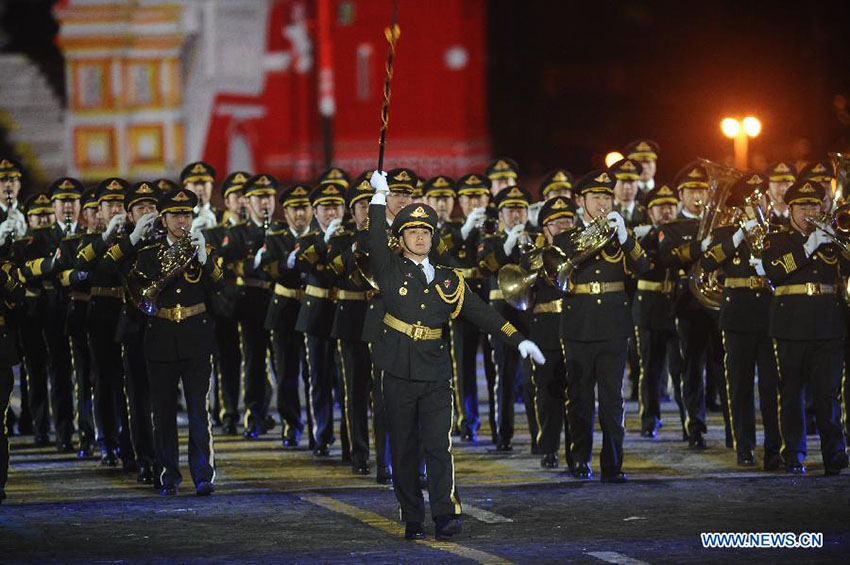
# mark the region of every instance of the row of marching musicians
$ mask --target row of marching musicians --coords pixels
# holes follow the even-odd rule
[[[258,438],[270,429],[271,385],[276,384],[284,447],[296,447],[304,427],[298,378],[305,379],[307,429],[313,454],[325,457],[334,440],[333,405],[335,393],[344,411],[340,427],[344,455],[356,473],[369,474],[368,407],[371,398],[379,483],[392,480],[379,373],[370,361],[370,345],[388,326],[369,266],[366,235],[368,202],[373,192],[365,174],[350,185],[346,172],[330,168],[313,185],[295,184],[281,192],[273,176],[233,172],[221,185],[226,210],[223,215],[209,205],[215,174],[209,164],[193,162],[181,174],[182,189],[164,180],[130,186],[121,179],[107,179],[91,192],[74,179],[59,179],[18,210],[20,168],[5,160],[1,175],[7,196],[1,233],[7,280],[24,288],[4,330],[9,367],[22,356],[22,392],[27,396],[19,428],[31,417],[37,443],[47,443],[52,409],[59,450],[71,450],[75,411],[82,458],[100,446],[103,464],[138,468],[140,482],[154,482],[168,495],[179,485],[175,415],[178,380],[182,379],[190,421],[190,465],[199,495],[213,491],[214,462],[206,400],[210,382],[209,355],[215,354],[216,410],[226,433],[237,433],[241,376],[244,370],[245,437]],[[553,172],[540,189],[545,202],[535,210],[539,232],[527,227],[531,195],[516,184],[516,166],[506,158],[494,162],[485,174],[433,178],[422,185],[408,168],[390,171],[387,223],[416,198],[430,204],[437,213],[435,263],[454,267],[471,290],[544,349],[546,363],[521,360],[516,350],[459,318],[450,321],[441,337],[452,353],[456,417],[452,426],[466,441],[475,441],[479,425],[475,371],[476,350],[484,347],[493,440],[500,452],[512,450],[515,377],[521,375],[533,445],[545,467],[557,467],[561,431],[565,431],[567,463],[578,478],[589,478],[596,388],[603,438],[602,480],[622,482],[623,404],[621,393],[629,339],[640,353],[640,413],[643,434],[652,438],[660,424],[659,398],[672,348],[681,350],[684,361],[681,378],[672,371],[686,437],[693,448],[705,447],[704,366],[725,351],[728,435],[742,465],[754,464],[755,434],[753,380],[757,364],[765,435],[765,469],[805,470],[805,390],[811,393],[828,474],[846,467],[839,401],[845,325],[835,282],[844,257],[828,224],[817,229],[806,219],[820,214],[824,187],[815,181],[797,182],[786,194],[791,228],[767,236],[761,257],[750,261],[750,224],[724,226],[702,242],[694,237],[709,193],[709,176],[702,164],[687,166],[672,185],[656,185],[644,198],[653,225],[629,230],[612,197],[621,185],[637,182],[645,165],[637,154],[604,171],[593,171],[576,184],[565,170]],[[726,274],[719,320],[696,300],[683,275],[694,263]],[[756,175],[734,187],[742,202],[766,182]],[[279,203],[286,222],[272,219]],[[452,218],[456,201],[464,213]],[[765,275],[778,287],[772,294]]]

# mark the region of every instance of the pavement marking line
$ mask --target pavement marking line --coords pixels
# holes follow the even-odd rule
[[[334,512],[348,516],[384,532],[403,539],[404,529],[402,524],[370,511],[359,508],[332,498],[314,493],[299,494],[300,499]],[[442,542],[426,540],[416,540],[417,544],[447,552],[466,559],[485,564],[502,563],[510,563],[508,560],[476,549],[466,547],[453,542]]]
[[[612,563],[622,565],[649,565],[647,562],[632,558],[620,553],[605,551],[598,552],[587,552],[586,555],[588,555],[608,563]]]
[[[499,515],[487,510],[473,506],[465,502],[461,501],[461,505],[463,510],[463,514],[467,514],[482,522],[491,524],[496,523],[511,523],[514,521],[507,517]],[[423,492],[423,496],[426,502],[430,502],[429,495],[427,492]]]

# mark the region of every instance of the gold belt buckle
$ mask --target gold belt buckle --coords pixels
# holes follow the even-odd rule
[[[183,320],[183,310],[182,306],[178,304],[174,310],[173,311],[173,318],[176,323],[181,323]]]
[[[807,282],[806,285],[806,293],[808,296],[812,296],[816,294],[818,290],[819,285],[816,283]]]
[[[602,283],[598,282],[599,281],[595,281],[590,283],[589,284],[589,294],[593,294],[593,295],[602,293]]]
[[[413,331],[411,336],[414,341],[418,341],[424,339],[426,335],[427,328],[424,326],[414,324],[412,325]]]
[[[750,276],[749,279],[749,285],[750,289],[757,289],[761,287],[761,282],[757,276]]]

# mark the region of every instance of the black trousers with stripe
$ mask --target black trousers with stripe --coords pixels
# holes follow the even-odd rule
[[[214,454],[209,406],[209,392],[211,384],[211,359],[206,357],[169,362],[148,360],[147,364],[151,387],[155,443],[158,462],[161,467],[160,481],[163,486],[177,486],[182,480],[179,463],[177,416],[178,382],[182,382],[189,424],[189,440],[188,453],[190,472],[196,486],[202,482],[213,482],[215,474]]]
[[[364,341],[352,342],[338,339],[336,357],[342,385],[342,395],[343,415],[346,420],[345,430],[348,435],[348,442],[353,466],[367,463],[369,458],[368,409],[370,386],[370,375],[371,367],[368,346]]]
[[[432,517],[462,513],[460,501],[456,491],[454,464],[451,448],[451,431],[453,416],[453,393],[451,381],[414,381],[399,378],[385,372],[382,379],[393,469],[393,484],[395,493],[401,508],[401,519],[406,522],[423,522],[425,518],[424,500],[419,484],[420,460],[420,448],[424,455],[428,472],[428,486]]]

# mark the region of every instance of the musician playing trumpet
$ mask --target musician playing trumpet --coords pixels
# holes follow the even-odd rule
[[[840,392],[842,377],[843,343],[846,336],[845,314],[838,293],[837,283],[850,267],[850,256],[834,243],[830,225],[815,226],[812,220],[820,217],[826,192],[821,183],[810,180],[801,180],[794,183],[785,194],[784,199],[789,208],[790,230],[769,234],[762,252],[761,265],[774,287],[774,297],[770,305],[769,334],[773,339],[780,381],[780,426],[782,441],[781,453],[788,474],[805,474],[806,443],[805,388],[811,388],[821,446],[821,455],[826,475],[835,475],[848,466],[845,440],[841,425]]]
[[[639,275],[649,267],[649,261],[641,246],[627,229],[622,216],[612,210],[615,179],[606,171],[596,170],[582,178],[576,186],[577,204],[585,210],[585,218],[587,234],[604,233],[607,243],[572,270],[566,296],[563,300],[561,335],[567,374],[567,413],[572,441],[570,448],[574,464],[573,473],[578,479],[586,480],[593,476],[590,465],[595,407],[594,388],[599,387],[599,419],[603,435],[603,442],[600,460],[602,482],[626,482],[628,477],[623,472],[624,405],[622,394],[622,382],[627,353],[627,342],[632,327],[625,282],[630,273]],[[577,240],[573,229],[554,237],[554,243],[569,257],[575,256]]]
[[[725,276],[719,314],[719,322],[725,353],[724,366],[732,433],[739,466],[755,466],[756,426],[754,388],[755,371],[757,367],[760,405],[764,427],[764,470],[775,470],[781,466],[777,405],[778,378],[772,343],[768,335],[769,309],[772,293],[758,260],[761,256],[763,239],[769,225],[769,215],[764,208],[768,189],[766,176],[756,173],[747,173],[732,186],[724,204],[725,209],[740,219],[717,228],[711,234],[712,241],[701,261],[705,272],[721,270]]]

